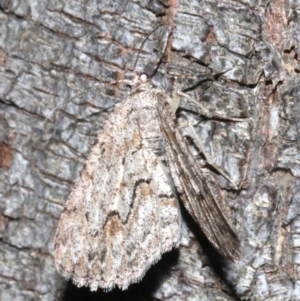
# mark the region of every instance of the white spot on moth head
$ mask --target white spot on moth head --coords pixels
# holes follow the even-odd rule
[[[148,81],[149,79],[149,75],[145,73],[141,73],[139,76],[140,81],[143,83]]]

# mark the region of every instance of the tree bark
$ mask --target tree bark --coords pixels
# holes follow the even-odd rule
[[[9,300],[221,300],[300,300],[300,187],[299,141],[300,135],[298,3],[291,1],[185,1],[181,0],[127,1],[35,1],[1,0],[0,5],[0,163],[1,231],[0,300]],[[240,257],[233,262],[221,259],[183,208],[184,224],[180,248],[165,254],[161,260],[149,270],[140,283],[130,286],[129,290],[91,293],[88,288],[78,288],[62,279],[56,272],[53,260],[53,238],[62,209],[108,112],[127,95],[129,89],[124,85],[100,85],[117,80],[132,78],[136,71],[153,74],[153,82],[170,93],[175,92],[174,73],[178,78],[179,87],[195,99],[207,109],[206,114],[184,97],[180,98],[181,109],[179,113],[195,123],[199,137],[216,165],[227,173],[239,186],[236,191],[227,181],[210,167],[206,167],[222,188],[220,204],[235,230],[241,242]],[[145,42],[136,67],[134,66],[141,44],[158,24],[163,24]],[[215,114],[243,119],[236,122],[209,117]],[[97,91],[89,91],[70,100],[74,96],[96,86],[104,87]],[[68,101],[52,114],[52,110],[62,102]],[[204,158],[198,155],[199,162],[205,162]]]

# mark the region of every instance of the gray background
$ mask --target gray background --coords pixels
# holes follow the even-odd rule
[[[299,4],[295,1],[88,1],[17,1],[1,0],[0,5],[0,232],[0,300],[239,300],[300,300],[300,237],[300,205],[300,146],[299,61]],[[212,112],[242,118],[249,118],[245,122],[235,123],[211,119],[186,111],[192,104],[181,98],[182,113],[198,123],[198,134],[217,165],[226,171],[241,187],[236,191],[220,176],[213,174],[224,190],[220,202],[241,240],[241,256],[235,263],[223,262],[183,210],[186,224],[183,230],[181,247],[163,256],[162,260],[149,271],[141,283],[133,285],[125,293],[120,291],[89,293],[89,289],[79,289],[63,280],[56,272],[53,260],[53,239],[57,223],[66,200],[108,112],[127,95],[128,87],[121,85],[104,87],[97,91],[90,91],[59,107],[45,124],[45,119],[57,105],[88,89],[117,79],[132,78],[134,71],[134,62],[141,44],[147,35],[157,24],[165,24],[146,40],[136,71],[152,72],[158,66],[153,81],[170,93],[174,90],[172,74],[184,74],[179,81],[181,86],[187,87],[202,82],[187,92]],[[165,55],[158,65],[164,42],[168,37],[168,44]],[[213,81],[205,80],[203,73],[213,75]]]

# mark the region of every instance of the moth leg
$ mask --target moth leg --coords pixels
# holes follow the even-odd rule
[[[239,122],[245,122],[250,121],[250,118],[241,118],[229,117],[222,115],[216,114],[212,114],[208,109],[201,105],[201,103],[200,103],[192,97],[182,91],[183,90],[178,89],[176,92],[178,96],[176,97],[180,96],[184,97],[195,104],[199,108],[199,112],[197,109],[197,113],[211,119],[217,119],[226,121]],[[177,109],[179,106],[178,104],[178,106]]]
[[[201,152],[205,158],[207,163],[212,167],[221,175],[231,183],[236,191],[238,188],[235,183],[222,169],[215,165],[210,155],[205,149],[205,147],[203,143],[197,134],[195,129],[193,125],[189,121],[189,126],[193,133],[197,142],[198,146],[199,147]]]
[[[221,175],[229,181],[233,186],[235,190],[238,190],[238,188],[234,181],[230,178],[230,176],[225,173],[222,169],[215,165],[210,155],[206,152],[205,147],[203,143],[196,132],[196,131],[192,123],[187,121],[185,124],[181,124],[180,128],[181,127],[189,126],[193,134],[201,153],[202,153],[206,160],[207,164],[211,166],[214,169]]]
[[[180,106],[180,96],[184,97],[191,101],[197,105],[199,109],[199,112],[201,112],[201,115],[206,115],[204,116],[211,117],[210,112],[203,106],[193,98],[189,96],[189,95],[185,93],[180,89],[178,87],[178,76],[175,75],[174,78],[174,85],[172,95],[172,103],[170,103],[172,109],[175,114],[177,110]]]
[[[170,101],[169,102],[170,105],[173,113],[176,114],[176,112],[178,109],[180,105],[180,95],[177,93],[178,89],[178,83],[177,76],[175,76],[174,79],[174,86],[172,92],[172,98],[169,98]]]
[[[186,93],[182,89],[178,89],[178,82],[175,77],[175,87],[172,98],[175,103],[171,105],[175,113],[180,106],[180,95],[196,105],[197,109],[196,113],[210,119],[215,119],[223,121],[238,122],[246,122],[250,121],[250,118],[244,118],[228,117],[221,114],[216,113],[212,113],[200,103],[195,99]],[[200,152],[205,157],[207,164],[211,166],[214,169],[221,175],[231,183],[236,190],[238,189],[237,185],[226,172],[214,164],[213,160],[209,153],[205,149],[205,147],[199,136],[196,132],[195,128],[191,122],[187,121],[182,123],[180,127],[184,127],[188,126],[190,129],[199,148]]]

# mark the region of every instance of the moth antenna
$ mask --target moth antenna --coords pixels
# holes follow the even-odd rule
[[[75,99],[80,96],[85,94],[90,91],[102,89],[108,86],[108,85],[112,85],[120,83],[124,83],[130,85],[130,86],[134,85],[134,81],[126,80],[118,80],[110,83],[103,84],[99,86],[94,87],[87,89],[82,92],[79,93],[74,96],[69,98],[65,101],[64,101],[59,104],[53,109],[49,112],[49,113],[45,118],[45,120],[43,126],[45,126],[45,125],[50,118],[53,113],[60,107],[67,104]]]
[[[145,43],[152,34],[160,27],[164,25],[165,24],[160,24],[157,26],[149,33],[148,34],[142,43],[139,49],[139,50],[134,66],[134,70],[135,70],[138,60],[140,56],[140,54],[142,50]]]
[[[46,117],[44,122],[44,126],[50,118],[53,113],[60,107],[67,104],[76,98],[87,93],[87,92],[104,88],[108,86],[109,85],[113,85],[119,83],[125,83],[131,86],[135,85],[135,81],[123,80],[118,80],[116,81],[99,86],[87,89],[64,101],[59,104],[53,109],[50,112]],[[163,26],[163,24],[159,24],[159,25],[154,28],[154,29],[150,31],[142,43],[139,50],[137,58],[134,65],[134,70],[135,70],[140,54],[145,43],[148,39],[159,27]],[[163,50],[163,54],[165,51],[166,45],[165,45]]]

